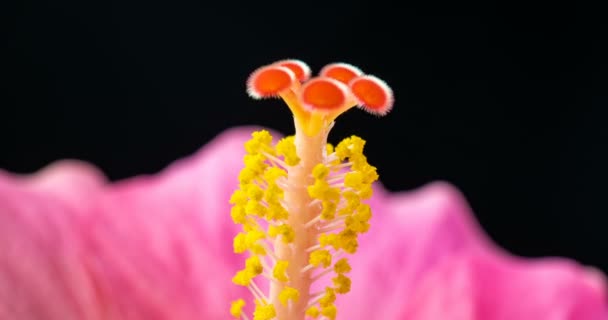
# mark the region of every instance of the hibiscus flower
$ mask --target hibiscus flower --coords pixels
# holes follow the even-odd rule
[[[411,192],[389,193],[376,181],[375,169],[362,156],[363,141],[353,136],[334,148],[325,146],[325,140],[301,142],[298,137],[280,139],[276,146],[267,138],[278,134],[256,128],[234,128],[218,136],[198,153],[172,165],[158,174],[109,183],[97,169],[79,161],[60,161],[32,175],[21,176],[0,171],[0,319],[91,320],[103,319],[154,320],[226,319],[236,317],[303,319],[309,317],[347,319],[434,319],[473,320],[534,319],[597,320],[608,319],[605,278],[600,272],[564,258],[529,259],[512,256],[492,243],[477,224],[463,196],[447,182],[435,182]],[[323,70],[320,77],[308,80],[309,71],[301,62],[290,60],[269,65],[253,73],[249,83],[250,95],[259,97],[279,95],[285,99],[296,116],[296,127],[310,137],[327,134],[336,116],[356,104],[375,114],[385,114],[393,103],[390,91],[380,80],[342,63]],[[289,194],[298,184],[282,169],[307,165],[305,193]],[[302,230],[312,229],[315,236],[302,253],[297,249],[302,241]],[[310,155],[302,152],[304,142],[315,147],[324,161],[310,161]],[[293,217],[294,203],[306,202],[304,223]]]

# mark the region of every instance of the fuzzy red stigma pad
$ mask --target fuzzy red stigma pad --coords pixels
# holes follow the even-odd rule
[[[251,74],[247,82],[247,91],[251,97],[258,99],[268,97],[275,97],[292,86],[296,80],[296,77],[294,73],[290,68],[272,65],[268,66],[262,67]]]
[[[343,63],[333,63],[325,66],[320,72],[320,76],[324,76],[332,78],[337,80],[343,83],[347,84],[356,77],[360,76],[364,73],[358,68],[349,64]]]
[[[342,83],[332,78],[326,77],[318,77],[312,79],[305,83],[301,90],[300,98],[304,106],[310,110],[319,111],[329,111],[339,109],[345,105],[349,97],[348,87]]]
[[[378,78],[370,75],[365,75],[353,79],[349,84],[351,91],[363,109],[371,113],[379,115],[384,115],[391,110],[394,100],[392,91],[388,85],[385,82]]]

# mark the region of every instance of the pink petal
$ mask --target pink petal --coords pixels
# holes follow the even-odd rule
[[[112,185],[106,184],[99,173],[83,164],[74,162],[61,163],[30,177],[19,177],[0,172],[0,319],[96,320],[101,319],[153,320],[162,319],[227,319],[230,299],[248,295],[230,282],[242,258],[232,254],[232,239],[237,227],[230,221],[228,199],[236,184],[236,177],[242,165],[243,143],[251,133],[251,127],[224,133],[193,157],[176,163],[157,176],[139,177]]]
[[[494,246],[481,231],[462,196],[452,187],[444,183],[434,183],[416,192],[386,196],[379,189],[374,206],[375,212],[370,232],[361,239],[361,248],[352,261],[352,291],[347,298],[339,300],[340,319],[397,319],[410,320],[433,319],[470,320],[544,319],[583,320],[608,319],[605,278],[599,273],[564,259],[526,259],[513,257]]]
[[[13,176],[0,171],[0,319],[78,319],[96,309],[96,305],[86,272],[79,260],[78,253],[79,236],[76,231],[76,221],[79,215],[84,214],[88,205],[105,185],[105,180],[99,172],[86,164],[74,161],[62,161],[50,166],[33,176]],[[92,316],[84,319],[97,319]]]

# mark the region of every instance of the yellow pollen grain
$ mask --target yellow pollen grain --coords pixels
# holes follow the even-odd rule
[[[253,255],[246,260],[246,270],[251,274],[255,276],[260,275],[263,271],[263,267],[259,258],[257,255]]]
[[[253,315],[253,319],[256,320],[270,320],[276,317],[276,312],[274,306],[271,304],[264,304],[257,301],[256,302],[256,307]]]
[[[350,272],[351,271],[351,267],[346,258],[343,258],[334,264],[334,269],[337,274],[341,274]]]
[[[335,320],[337,315],[337,310],[336,306],[332,304],[322,308],[321,312],[321,316],[322,315],[332,320]]]
[[[273,270],[273,277],[277,280],[281,282],[286,282],[289,280],[286,273],[287,268],[289,264],[289,262],[285,260],[278,260],[275,265],[274,269]]]
[[[234,301],[231,303],[230,311],[230,314],[234,317],[238,319],[240,319],[243,312],[243,309],[246,304],[244,300],[243,299],[239,299]]]
[[[300,294],[298,290],[294,288],[290,287],[285,287],[281,292],[279,295],[279,299],[282,305],[287,306],[289,300],[290,301],[296,302],[299,300]]]
[[[290,166],[294,166],[298,164],[300,160],[299,156],[297,155],[293,136],[287,137],[280,140],[275,147],[277,154],[283,156],[286,164]]]
[[[320,312],[318,308],[314,306],[310,306],[306,311],[306,315],[313,318],[318,318],[320,314]]]
[[[351,287],[351,282],[350,278],[349,278],[343,274],[339,274],[331,280],[334,283],[335,287],[335,292],[340,294],[344,294],[349,292]]]
[[[328,250],[315,250],[310,253],[309,259],[309,263],[314,266],[317,267],[320,265],[324,266],[322,267],[327,267],[331,264],[332,256]]]
[[[322,307],[330,306],[334,303],[336,299],[336,295],[334,289],[330,287],[326,287],[324,295],[319,299],[319,305]]]

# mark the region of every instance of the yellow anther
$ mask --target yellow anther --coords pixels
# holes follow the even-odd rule
[[[326,268],[331,264],[332,257],[328,250],[315,250],[310,253],[309,259],[309,263],[315,267],[319,267],[317,266],[322,265]]]
[[[268,209],[267,218],[271,220],[278,220],[276,221],[286,220],[289,216],[289,212],[279,203],[270,203]]]
[[[288,278],[286,272],[289,262],[285,260],[278,260],[275,265],[273,269],[273,277],[279,281],[282,282],[287,282]]]
[[[266,254],[266,250],[262,245],[256,244],[251,247],[250,250],[253,254],[261,255],[265,255]]]
[[[340,188],[331,187],[325,180],[315,180],[315,183],[307,188],[309,196],[314,199],[326,200],[330,200],[337,201],[340,197]]]
[[[276,145],[275,147],[277,155],[282,155],[286,164],[290,166],[295,166],[301,161],[297,154],[293,136],[292,136],[281,139]]]
[[[337,315],[337,310],[336,306],[332,304],[322,308],[321,313],[321,314],[331,320],[335,320]]]
[[[239,270],[232,279],[232,282],[238,285],[243,286],[248,286],[250,283],[252,278],[250,273],[245,270]]]
[[[356,136],[352,136],[343,140],[337,145],[335,151],[337,156],[342,160],[346,158],[351,158],[356,157],[362,155],[363,149],[365,144],[364,140]]]
[[[257,229],[253,229],[246,233],[245,240],[245,244],[247,248],[248,249],[252,251],[253,253],[262,255],[266,253],[265,250],[262,245],[256,243],[260,240],[265,238],[267,236],[261,230]]]
[[[358,220],[356,216],[350,216],[345,219],[345,224],[347,229],[354,231],[356,233],[362,233],[366,232],[369,228],[369,224],[366,222]]]
[[[344,138],[335,148],[335,152],[341,161],[351,156],[351,151],[349,147],[351,138]]]
[[[292,227],[286,224],[281,224],[283,225],[273,226],[275,225],[270,225],[268,231],[268,235],[271,237],[282,236],[282,241],[285,243],[290,243],[294,241],[295,237],[295,233]]]
[[[341,274],[350,272],[351,271],[351,267],[346,258],[343,258],[334,264],[334,269],[337,274]]]
[[[274,306],[271,304],[265,304],[261,303],[256,300],[256,306],[255,310],[253,314],[253,319],[256,320],[270,320],[275,318],[276,316],[276,312]]]
[[[289,215],[289,213],[280,203],[276,201],[271,201],[273,202],[270,202],[268,207],[266,216],[266,220],[270,221],[268,220],[282,221],[287,219]]]
[[[288,301],[298,302],[300,294],[298,290],[294,288],[290,287],[284,287],[284,289],[280,292],[279,297],[279,299],[282,305],[287,306]]]
[[[241,170],[239,174],[238,179],[241,184],[242,185],[246,185],[252,183],[252,182],[257,176],[256,172],[249,168],[246,167]]]
[[[335,292],[340,294],[344,294],[349,292],[351,287],[351,282],[350,278],[349,278],[343,274],[339,274],[331,280],[333,281],[333,282],[335,286]]]
[[[363,185],[363,176],[361,172],[355,171],[354,172],[350,172],[345,175],[344,181],[344,185],[347,187],[354,188],[352,189],[359,190]]]
[[[321,218],[325,220],[331,220],[335,218],[336,208],[336,203],[332,201],[323,201],[322,204]]]
[[[312,306],[306,310],[305,314],[310,317],[313,318],[317,318],[320,314],[320,312],[318,308],[314,306]]]
[[[246,235],[243,233],[239,233],[234,237],[233,242],[233,248],[235,253],[241,253],[245,252],[248,248],[247,244]]]
[[[230,314],[234,317],[238,319],[240,319],[245,305],[245,301],[243,299],[240,299],[233,301],[231,304],[230,310]]]
[[[322,180],[326,178],[329,174],[329,168],[325,165],[321,163],[319,164],[318,164],[313,168],[312,175],[315,179],[320,179]]]
[[[256,184],[252,183],[252,184],[247,185],[246,190],[247,195],[251,200],[258,201],[262,200],[262,199],[264,195],[264,190]]]
[[[361,189],[359,189],[359,193],[358,193],[361,199],[368,199],[372,197],[373,191],[371,185],[363,185]]]
[[[253,276],[257,276],[263,272],[263,267],[259,258],[257,255],[251,255],[246,261],[246,270],[252,274]]]
[[[262,217],[266,216],[267,212],[267,208],[260,203],[254,200],[249,200],[245,206],[245,210],[246,214],[251,215]]]
[[[319,243],[322,247],[329,246],[333,246],[336,250],[338,247],[338,235],[336,234],[330,233],[328,234],[321,234],[318,238]]]
[[[283,198],[284,192],[279,186],[274,183],[270,183],[266,189],[265,193],[264,194],[264,200],[265,200],[270,203],[271,202],[277,202],[281,199]]]
[[[319,299],[319,303],[321,307],[325,307],[331,305],[335,302],[336,298],[336,295],[333,288],[329,287],[325,287],[325,294]]]
[[[245,168],[246,168],[250,170],[257,176],[263,174],[264,170],[269,166],[265,162],[266,158],[263,155],[259,154],[255,154],[257,155],[246,155],[244,156],[244,160]]]
[[[338,247],[348,253],[352,254],[356,252],[358,247],[357,235],[354,231],[349,229],[346,229],[338,234]]]
[[[345,200],[347,200],[348,205],[352,205],[356,204],[355,207],[356,207],[359,205],[360,201],[360,199],[356,192],[352,191],[346,191],[341,195],[343,196]]]
[[[361,155],[363,154],[363,150],[366,142],[362,139],[359,137],[354,135],[350,137],[350,143],[349,147],[353,155]]]
[[[270,167],[268,168],[267,168],[263,175],[264,180],[270,183],[270,182],[274,182],[278,179],[282,177],[287,177],[287,172],[284,170],[277,167]]]
[[[231,197],[229,201],[230,204],[241,205],[245,205],[248,200],[247,194],[242,190],[238,189],[234,191],[234,192],[231,196]]]
[[[245,143],[245,150],[250,154],[257,154],[263,151],[270,152],[268,151],[272,150],[270,146],[272,142],[272,137],[268,131],[264,130],[260,130],[252,133],[252,138]]]
[[[357,170],[363,174],[363,183],[368,184],[370,184],[377,180],[378,180],[379,176],[377,173],[377,169],[375,167],[371,166],[366,163],[364,167]]]
[[[362,221],[366,221],[366,222],[370,220],[372,216],[371,209],[369,205],[365,204],[360,204],[357,208],[357,214],[358,218]]]
[[[358,194],[353,191],[346,191],[342,193],[343,198],[347,201],[343,208],[341,208],[338,212],[338,214],[342,216],[345,215],[350,215],[357,209],[360,204],[360,198]]]
[[[231,208],[231,212],[230,214],[232,219],[235,224],[244,224],[247,222],[245,209],[242,205],[236,205]]]

